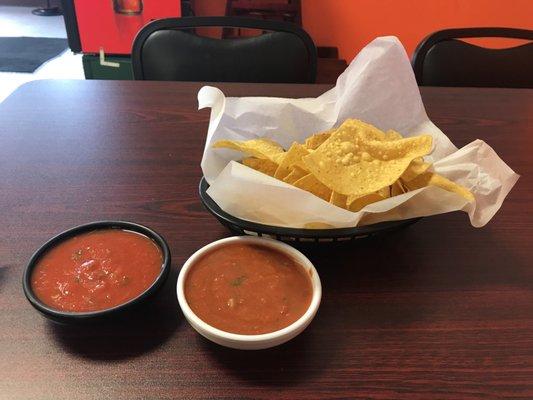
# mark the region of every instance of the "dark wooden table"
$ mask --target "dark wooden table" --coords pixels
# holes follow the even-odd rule
[[[229,234],[201,206],[196,190],[201,173],[199,165],[208,122],[209,110],[197,111],[196,93],[201,84],[97,81],[35,81],[20,88],[0,106],[0,398],[4,400],[57,399],[190,399],[195,398],[256,399],[276,398],[293,399],[346,398],[357,399],[533,399],[533,94],[531,90],[428,88],[421,90],[430,116],[460,147],[477,138],[485,139],[522,177],[494,219],[484,229],[471,228],[465,213],[454,213],[425,219],[407,229],[383,236],[335,247],[303,248],[318,268],[323,284],[323,301],[317,317],[303,334],[281,347],[263,351],[243,352],[222,348],[203,339],[184,320],[174,295],[177,275],[184,260],[199,247]],[[74,225],[101,219],[126,219],[148,225],[163,234],[170,244],[173,261],[172,272],[162,292],[135,318],[95,327],[62,327],[50,323],[33,310],[24,297],[21,285],[22,269],[34,250],[51,236]],[[325,90],[327,86],[225,84],[219,86],[230,95],[314,96]]]

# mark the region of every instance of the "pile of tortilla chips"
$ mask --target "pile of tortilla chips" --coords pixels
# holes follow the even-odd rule
[[[307,191],[335,205],[355,212],[372,203],[413,190],[432,185],[460,195],[471,202],[475,198],[469,190],[429,170],[431,165],[422,158],[432,151],[432,137],[428,135],[404,138],[399,133],[392,130],[384,132],[371,125],[361,121],[348,119],[338,128],[312,135],[302,144],[296,142],[286,151],[276,142],[266,139],[257,139],[245,141],[220,140],[212,147],[236,149],[250,156],[241,160],[244,165]]]

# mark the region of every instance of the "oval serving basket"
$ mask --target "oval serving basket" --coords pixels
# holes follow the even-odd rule
[[[202,202],[209,212],[211,212],[219,221],[222,224],[235,234],[242,235],[263,236],[287,242],[333,242],[350,241],[388,232],[417,222],[421,218],[415,218],[404,220],[384,222],[360,227],[348,228],[318,229],[306,229],[281,227],[261,224],[237,218],[223,211],[211,197],[207,193],[209,185],[203,176],[199,185],[199,194]]]

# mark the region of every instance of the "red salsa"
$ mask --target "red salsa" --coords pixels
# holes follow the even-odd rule
[[[65,311],[82,312],[104,310],[124,303],[136,297],[149,288],[161,272],[163,261],[162,251],[157,244],[142,234],[119,229],[102,229],[78,235],[59,243],[46,252],[39,260],[32,273],[31,280],[32,289],[39,300],[52,308]]]
[[[305,269],[296,261],[284,253],[266,246],[236,243],[219,247],[206,254],[191,267],[185,279],[184,290],[187,303],[195,314],[206,323],[223,331],[241,334],[261,334],[276,331],[292,324],[306,312],[310,305],[313,291],[310,277]]]

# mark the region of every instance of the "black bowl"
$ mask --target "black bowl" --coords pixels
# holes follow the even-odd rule
[[[290,228],[260,224],[237,218],[222,210],[218,205],[207,193],[209,185],[203,176],[199,185],[199,194],[202,202],[206,209],[210,212],[225,226],[234,233],[240,235],[246,235],[263,236],[287,242],[313,242],[317,243],[338,242],[350,241],[388,232],[410,225],[421,219],[419,218],[414,218],[403,220],[383,222],[359,227],[347,228],[315,229]]]
[[[167,243],[161,236],[152,230],[146,227],[135,223],[122,221],[100,221],[81,225],[65,231],[50,239],[35,252],[29,261],[24,271],[23,278],[23,289],[25,295],[33,307],[45,316],[55,322],[66,324],[103,321],[116,316],[125,314],[141,304],[146,302],[150,297],[160,289],[168,276],[171,264],[171,254]],[[79,234],[100,229],[121,229],[133,231],[144,235],[154,241],[161,248],[163,255],[163,264],[160,273],[151,286],[135,298],[117,306],[102,310],[87,312],[70,312],[58,310],[47,306],[36,297],[31,286],[31,277],[33,269],[42,255],[51,248],[60,242]]]

